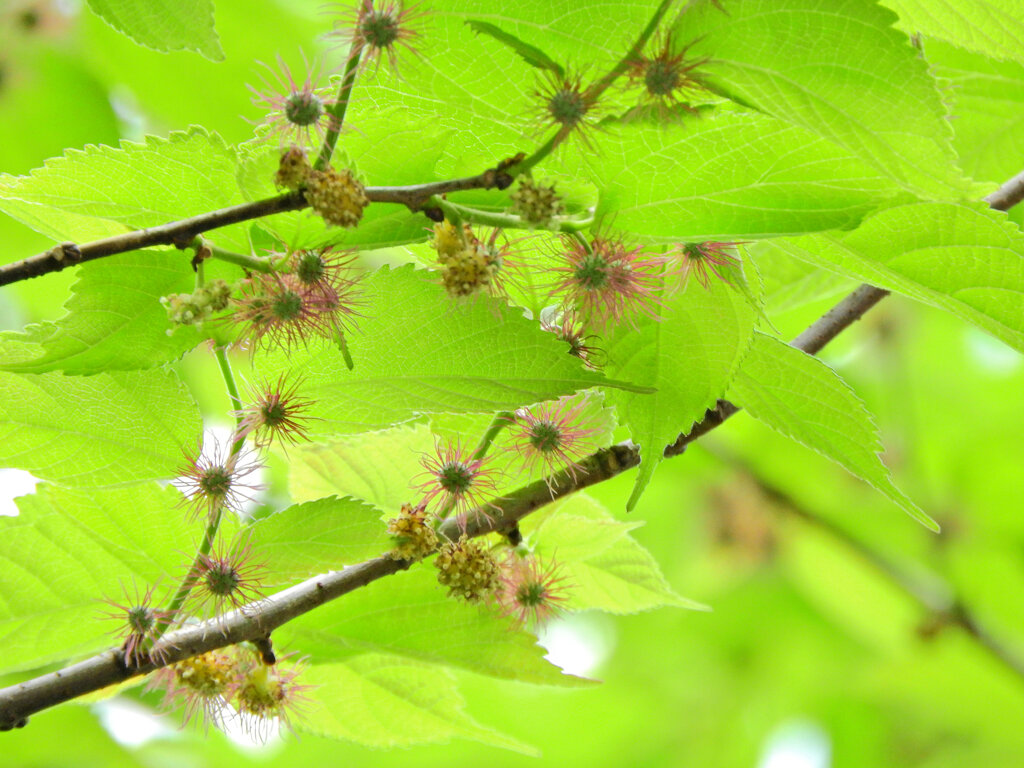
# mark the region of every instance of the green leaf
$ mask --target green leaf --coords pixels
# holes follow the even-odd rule
[[[628,382],[604,379],[600,374],[584,369],[579,360],[567,354],[563,343],[500,301],[488,299],[454,304],[435,279],[408,266],[395,270],[385,267],[365,281],[366,302],[359,330],[346,338],[356,369],[349,371],[336,347],[264,355],[256,360],[272,378],[286,370],[305,378],[304,392],[319,403],[328,428],[340,432],[364,432],[408,420],[419,414],[437,412],[485,412],[511,409],[600,384],[647,391]]]
[[[132,594],[133,580],[141,591],[160,580],[167,591],[174,587],[168,576],[180,572],[186,552],[194,546],[195,529],[176,506],[181,497],[176,490],[148,483],[119,489],[82,491],[43,485],[37,494],[18,499],[19,517],[0,517],[0,571],[3,575],[0,604],[0,642],[4,649],[0,666],[6,671],[29,668],[98,650],[116,644],[113,635],[121,628],[116,621],[104,620],[104,614],[114,610],[100,602],[105,598],[124,604],[124,587]],[[162,591],[155,592],[156,601],[165,597]]]
[[[467,20],[466,24],[477,33],[488,35],[515,51],[525,61],[533,67],[554,72],[559,77],[564,77],[564,68],[552,59],[540,49],[521,40],[514,35],[508,33],[496,26],[487,22],[476,20]]]
[[[566,675],[544,659],[545,652],[527,632],[514,629],[496,613],[446,596],[445,590],[436,580],[435,571],[430,563],[423,563],[375,584],[372,589],[360,589],[304,615],[275,631],[275,638],[289,638],[292,644],[319,659],[346,659],[355,654],[369,651],[394,654],[420,661],[452,666],[499,678],[535,683],[568,686],[589,685],[589,681]]]
[[[302,683],[315,686],[309,697],[315,703],[296,723],[301,730],[323,736],[341,739],[377,748],[410,746],[415,744],[444,743],[456,737],[532,754],[532,750],[516,741],[478,724],[463,712],[464,703],[451,672],[433,666],[388,654],[369,653],[356,656],[344,662],[313,665],[302,673]]]
[[[41,375],[0,373],[0,466],[26,469],[39,478],[73,486],[94,487],[115,486],[146,479],[174,477],[182,461],[182,448],[194,446],[202,430],[200,414],[189,392],[173,372],[154,370],[142,372],[107,373],[85,378],[51,373]]]
[[[985,56],[970,53],[943,43],[929,41],[927,47],[928,59],[937,75],[949,84],[948,92],[955,120],[950,121],[955,131],[954,142],[964,171],[974,179],[1000,183],[1016,175],[1020,169],[1020,159],[1024,154],[1024,78],[1024,65],[1017,62],[997,62]]]
[[[685,289],[666,299],[660,322],[644,318],[637,329],[621,327],[608,344],[608,375],[629,374],[632,379],[655,388],[654,394],[646,395],[615,391],[609,398],[618,408],[621,423],[629,428],[633,440],[641,448],[642,462],[626,509],[633,509],[661,460],[663,450],[696,421],[722,396],[751,340],[756,312],[743,296],[717,280],[712,280],[708,290],[691,278]]]
[[[173,132],[167,139],[150,136],[142,143],[122,141],[119,148],[89,145],[83,150],[68,150],[63,157],[49,159],[43,166],[22,177],[0,176],[0,210],[55,240],[89,241],[137,229],[154,226],[243,202],[235,177],[236,163],[235,153],[217,135],[195,126],[184,132]],[[212,240],[224,248],[248,251],[248,238],[242,225],[217,230]]]
[[[767,115],[719,109],[713,113],[678,124],[623,123],[600,137],[601,214],[613,215],[614,228],[637,234],[647,242],[723,240],[801,233],[853,226],[867,213],[900,192],[898,188],[882,174],[842,148],[799,127]],[[593,174],[594,159],[577,146],[567,148],[568,161],[578,173]]]
[[[557,575],[564,578],[569,608],[573,610],[600,610],[620,614],[634,613],[659,607],[670,606],[699,610],[710,610],[705,606],[678,595],[667,582],[652,554],[629,535],[630,531],[643,525],[641,521],[620,522],[604,506],[584,493],[577,493],[565,501],[552,506],[538,524],[531,520],[524,521],[523,530],[544,560],[559,563]]]
[[[1013,60],[1024,64],[1024,1],[1016,0],[945,0],[938,2],[932,0],[882,0],[883,4],[897,13],[900,17],[895,26],[909,35],[916,34],[947,41],[963,48],[995,58]]]
[[[162,52],[181,50],[193,50],[214,61],[222,61],[225,57],[214,27],[214,8],[212,0],[88,0],[89,7],[115,29],[124,34],[140,45]]]
[[[78,270],[72,296],[65,305],[67,313],[55,323],[45,323],[21,333],[0,333],[0,369],[17,372],[38,373],[59,370],[66,374],[87,375],[105,371],[149,368],[178,359],[202,340],[199,332],[192,326],[177,327],[170,336],[167,313],[158,299],[172,293],[189,293],[194,289],[195,279],[184,256],[178,252],[142,250],[83,264]],[[21,347],[26,341],[42,345],[35,357],[26,360]]]
[[[896,291],[950,312],[974,324],[1018,350],[1024,350],[1024,235],[1000,213],[979,202],[962,204],[942,203],[920,203],[890,208],[871,216],[856,230],[848,234],[825,234],[773,241],[785,253],[883,288]]]
[[[434,449],[434,439],[429,428],[421,424],[376,432],[363,433],[340,440],[301,446],[289,450],[289,492],[296,501],[315,499],[332,494],[347,495],[366,500],[381,510],[396,511],[404,504],[415,500],[411,489],[417,475],[424,471],[419,459]]]
[[[675,30],[681,41],[694,41],[690,51],[694,57],[710,59],[699,67],[701,78],[714,90],[739,103],[793,123],[844,147],[914,194],[942,199],[960,199],[969,186],[959,173],[946,112],[925,62],[902,34],[890,28],[896,17],[889,11],[867,0],[838,0],[825,6],[818,0],[734,0],[725,14],[709,2],[682,11]]]
[[[938,531],[938,525],[895,486],[879,456],[882,447],[874,424],[864,404],[836,373],[820,360],[765,334],[755,333],[754,341],[730,387],[729,398],[768,426],[834,461],[890,498],[916,520],[932,530]]]
[[[379,509],[350,498],[338,498],[334,496],[291,506],[256,522],[251,528],[252,543],[261,560],[267,567],[269,580],[276,584],[287,583],[329,570],[334,570],[380,555],[392,547]]]

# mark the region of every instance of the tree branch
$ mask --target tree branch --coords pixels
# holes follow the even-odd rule
[[[153,246],[174,246],[185,249],[198,235],[226,226],[283,212],[298,210],[308,207],[304,194],[299,191],[206,213],[193,217],[102,239],[81,245],[69,242],[63,243],[45,252],[11,264],[0,266],[0,286],[62,270],[67,267],[100,258]],[[508,188],[513,178],[499,166],[470,177],[406,186],[367,187],[364,192],[370,201],[402,204],[414,212],[420,210],[431,196],[473,189]]]

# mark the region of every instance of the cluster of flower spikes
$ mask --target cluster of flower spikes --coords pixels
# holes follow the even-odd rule
[[[511,193],[512,211],[520,216],[526,224],[539,227],[549,227],[554,226],[556,218],[564,214],[565,210],[561,197],[556,193],[554,183],[548,184],[535,181],[530,176],[520,176],[517,188]]]
[[[501,292],[500,282],[505,261],[503,251],[495,245],[497,230],[489,242],[484,242],[475,236],[467,224],[460,228],[445,220],[434,225],[431,245],[436,249],[441,267],[442,284],[449,295],[458,298],[486,292],[490,293]]]
[[[214,313],[223,310],[228,306],[233,288],[222,278],[210,281],[190,294],[179,293],[161,297],[160,301],[166,308],[170,322],[179,325],[192,325],[204,322]]]
[[[155,672],[149,686],[165,690],[164,707],[169,709],[179,705],[184,705],[186,723],[200,712],[205,721],[223,727],[232,719],[236,719],[243,729],[254,736],[264,738],[270,733],[275,720],[282,725],[289,726],[291,717],[304,703],[303,692],[310,687],[295,683],[304,666],[303,660],[287,664],[285,659],[274,659],[269,664],[257,651],[241,646],[232,646],[225,649],[209,651],[162,668]]]
[[[256,274],[241,283],[241,297],[235,299],[234,322],[243,328],[242,335],[254,350],[261,345],[287,347],[306,344],[315,337],[338,341],[348,325],[358,314],[359,302],[356,279],[348,277],[352,272],[353,253],[324,248],[318,250],[294,252],[289,258],[291,272],[284,273]]]
[[[450,541],[442,546],[434,562],[438,572],[437,576],[439,583],[448,588],[448,595],[472,602],[480,602],[493,596],[501,585],[500,566],[494,555],[480,540],[462,536],[456,541]]]
[[[317,170],[309,162],[306,151],[299,146],[293,145],[282,151],[275,179],[276,185],[296,191],[301,190],[306,200],[316,213],[322,217],[327,224],[352,229],[357,226],[369,201],[364,188],[349,169],[336,170],[330,167],[324,170]]]
[[[412,561],[419,561],[433,553],[439,548],[440,540],[435,527],[436,517],[427,512],[427,504],[423,502],[415,506],[408,504],[403,505],[398,516],[388,521],[387,530],[393,539],[394,547],[389,554],[392,558]]]

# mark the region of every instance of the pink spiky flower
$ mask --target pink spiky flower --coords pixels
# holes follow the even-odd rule
[[[261,585],[266,572],[265,564],[255,559],[247,531],[241,531],[227,546],[223,542],[210,553],[202,555],[197,559],[196,570],[190,582],[191,592],[189,598],[190,612],[197,614],[203,613],[221,618],[227,609],[242,609],[247,604],[264,596]]]
[[[436,512],[444,518],[453,512],[459,516],[472,509],[482,509],[487,499],[496,493],[496,471],[488,465],[490,458],[478,459],[471,458],[468,450],[464,449],[459,441],[448,441],[443,444],[438,439],[435,443],[434,454],[422,456],[421,463],[425,470],[426,481],[415,487],[425,494],[424,502],[428,504],[439,499]]]
[[[557,338],[567,344],[569,354],[580,359],[588,368],[596,370],[599,366],[595,359],[599,355],[603,356],[603,351],[591,345],[590,340],[596,337],[587,335],[582,324],[574,312],[550,313],[546,315],[542,311],[541,320],[541,329],[548,332],[555,334]]]
[[[251,482],[247,477],[262,468],[254,454],[242,452],[232,453],[229,446],[214,440],[209,451],[205,453],[197,446],[192,452],[185,452],[186,462],[178,471],[180,476],[173,483],[183,494],[183,502],[192,508],[191,520],[205,518],[210,521],[224,508],[243,515],[245,502],[254,500],[252,493],[261,490],[263,486]]]
[[[315,687],[295,682],[306,667],[306,660],[281,657],[272,665],[265,664],[258,656],[250,653],[241,657],[236,668],[236,675],[227,693],[227,697],[240,717],[243,730],[258,741],[266,741],[274,732],[275,723],[291,729],[291,717],[297,714],[301,715],[303,706],[308,700],[303,693]]]
[[[741,262],[738,256],[725,250],[748,244],[744,241],[725,242],[713,241],[681,243],[677,247],[676,252],[681,262],[680,274],[684,282],[692,272],[705,290],[710,288],[709,269],[718,279],[731,284],[733,277],[725,273],[729,270],[740,266]]]
[[[282,374],[275,385],[267,382],[252,391],[252,404],[234,414],[241,418],[236,433],[241,440],[252,433],[257,446],[270,446],[275,437],[292,445],[308,440],[307,422],[315,418],[306,413],[315,403],[297,394],[303,381],[287,382],[287,374]]]
[[[253,350],[263,346],[278,346],[286,348],[307,344],[311,338],[337,339],[354,314],[356,299],[346,286],[339,282],[324,284],[313,289],[294,274],[261,274],[242,282],[241,297],[233,299],[235,310],[232,316],[234,322],[241,327],[241,334]]]
[[[555,401],[549,401],[529,409],[520,409],[515,412],[515,421],[510,431],[512,449],[522,457],[524,469],[531,474],[539,467],[543,474],[550,490],[556,470],[563,469],[575,480],[582,468],[579,461],[597,449],[594,439],[597,429],[584,421],[583,414],[589,404],[588,398],[562,397]]]
[[[628,62],[628,73],[631,81],[642,85],[644,102],[648,109],[654,109],[663,119],[678,107],[691,112],[697,112],[689,103],[689,99],[707,89],[697,69],[707,62],[706,58],[687,60],[686,55],[691,43],[680,47],[670,32],[661,36],[656,43],[657,53],[652,56],[640,56]]]
[[[343,44],[350,44],[363,52],[361,68],[365,70],[372,66],[376,74],[385,55],[393,71],[397,72],[399,46],[419,57],[413,42],[421,36],[421,32],[415,28],[418,22],[426,13],[418,3],[407,4],[398,0],[361,0],[357,8],[342,13],[334,29],[327,37],[337,37]]]
[[[317,78],[315,69],[306,64],[307,74],[301,86],[297,83],[286,63],[278,56],[279,73],[263,64],[272,77],[263,79],[263,90],[249,87],[253,94],[252,104],[271,110],[262,123],[270,127],[269,136],[279,135],[282,146],[292,140],[301,145],[311,145],[314,132],[321,141],[332,116],[328,110],[336,101],[318,94],[314,84]]]
[[[542,128],[549,125],[558,128],[564,135],[575,133],[586,147],[592,148],[588,132],[596,128],[600,117],[596,105],[583,81],[585,81],[581,73],[559,73],[545,69],[534,92],[539,105],[535,110],[537,122]]]
[[[562,612],[568,599],[568,588],[565,577],[559,575],[560,565],[553,561],[546,567],[534,556],[522,557],[514,552],[502,565],[499,589],[497,593],[498,606],[504,615],[513,617],[517,625],[537,627]]]
[[[600,333],[625,317],[643,313],[655,319],[659,318],[661,275],[664,263],[664,258],[646,254],[642,247],[629,248],[619,239],[596,237],[587,244],[571,236],[562,237],[562,264],[551,269],[562,278],[553,285],[551,295],[561,300],[567,312],[575,311],[581,319]]]
[[[151,657],[146,648],[147,642],[156,640],[156,631],[160,625],[170,621],[175,613],[169,611],[153,608],[153,594],[157,585],[151,586],[141,594],[137,585],[133,585],[132,593],[123,585],[125,603],[118,603],[111,599],[104,600],[115,610],[105,613],[107,618],[119,622],[120,626],[116,635],[123,640],[124,660],[126,667],[139,666]],[[157,661],[161,661],[159,653],[154,657]]]

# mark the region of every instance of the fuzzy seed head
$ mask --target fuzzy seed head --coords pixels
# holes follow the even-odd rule
[[[528,441],[535,450],[542,453],[551,453],[559,448],[563,442],[561,431],[555,423],[547,420],[538,420],[528,428]]]
[[[384,11],[370,10],[361,20],[359,26],[359,33],[367,45],[380,49],[385,49],[393,45],[398,38],[400,29],[398,19],[392,14]]]
[[[681,78],[679,71],[668,62],[656,59],[648,64],[644,77],[646,89],[652,96],[667,96],[679,87]]]
[[[435,560],[435,564],[438,570],[438,581],[448,588],[448,595],[472,602],[479,602],[494,594],[500,585],[500,569],[493,555],[478,540],[462,537],[458,542],[450,542],[443,547]]]
[[[439,538],[433,526],[433,521],[427,512],[426,504],[420,504],[415,507],[406,503],[401,509],[399,516],[388,521],[387,530],[394,540],[394,548],[389,555],[393,558],[414,561],[420,560],[438,550]]]
[[[300,251],[296,255],[295,273],[302,284],[309,285],[315,284],[324,279],[327,272],[327,265],[321,253],[314,251]]]
[[[398,52],[401,47],[417,55],[413,43],[422,33],[414,27],[424,14],[415,3],[410,5],[394,0],[362,0],[354,13],[343,14],[335,31],[330,34],[347,43],[354,43],[357,48],[362,49],[363,69],[372,66],[377,71],[385,55],[392,69],[397,71]]]
[[[252,500],[251,494],[262,488],[248,480],[248,476],[261,467],[252,454],[243,453],[232,455],[225,445],[214,443],[208,455],[204,455],[198,447],[186,455],[187,463],[179,469],[179,477],[174,483],[183,493],[183,501],[192,509],[192,519],[204,517],[210,521],[222,507],[242,515],[244,502]]]
[[[327,224],[349,228],[355,228],[361,219],[363,210],[369,203],[362,186],[347,168],[339,172],[333,169],[322,171],[312,171],[308,177],[305,196],[310,205],[324,220]]]
[[[592,418],[588,415],[589,401],[588,397],[565,397],[526,409],[519,409],[515,414],[515,422],[510,431],[512,448],[522,458],[526,472],[542,471],[551,489],[555,472],[563,468],[574,480],[581,469],[580,460],[597,450],[596,437],[598,430]]]
[[[495,493],[495,472],[488,466],[489,458],[473,460],[457,441],[444,444],[436,443],[434,454],[422,457],[421,462],[426,480],[417,487],[425,494],[424,504],[429,504],[436,499],[439,503],[436,510],[442,517],[451,512],[461,513],[483,505],[488,497]]]
[[[301,147],[312,143],[314,133],[319,139],[323,137],[326,125],[331,118],[326,108],[334,104],[334,99],[326,99],[317,94],[315,82],[318,78],[315,67],[306,66],[307,76],[301,85],[296,81],[286,63],[278,56],[278,72],[263,64],[270,77],[263,77],[263,87],[259,89],[249,86],[253,96],[252,103],[269,111],[262,123],[269,127],[268,136],[278,135],[282,141],[289,139]]]
[[[564,237],[563,241],[562,263],[551,270],[562,278],[552,286],[552,297],[560,299],[567,313],[576,314],[585,323],[598,332],[602,332],[624,318],[641,312],[657,320],[664,258],[646,255],[641,247],[628,248],[621,240],[597,237],[585,244],[572,237]]]
[[[308,177],[313,170],[307,156],[306,150],[293,144],[288,149],[282,150],[278,169],[275,176],[275,182],[276,186],[293,190],[297,190],[306,185]]]
[[[690,274],[694,274],[701,285],[706,289],[710,288],[711,274],[730,285],[735,278],[730,272],[739,268],[741,264],[739,257],[730,251],[747,243],[741,241],[729,242],[708,241],[681,243],[676,248],[675,253],[680,263],[679,275],[685,283]]]
[[[241,327],[241,336],[247,340],[253,350],[261,346],[290,347],[299,344],[307,345],[311,337],[337,339],[350,319],[357,314],[358,299],[355,290],[356,280],[342,277],[338,271],[345,266],[344,260],[333,260],[324,256],[328,249],[319,252],[327,269],[327,276],[313,283],[303,283],[296,274],[256,274],[241,284],[241,297],[235,300],[234,322]]]
[[[657,52],[651,57],[641,56],[630,62],[628,68],[630,80],[643,86],[643,103],[639,114],[652,111],[663,119],[668,118],[675,107],[680,107],[689,112],[697,112],[688,104],[689,100],[705,91],[704,82],[698,70],[707,59],[687,59],[686,55],[689,45],[682,47],[677,45],[671,33],[659,37],[656,43]]]
[[[497,594],[498,604],[504,614],[513,617],[519,626],[531,625],[535,627],[544,623],[562,610],[568,596],[564,577],[558,576],[559,566],[553,562],[546,569],[535,556],[521,557],[514,553],[502,565],[501,583]]]
[[[571,87],[564,87],[552,93],[547,104],[547,109],[553,121],[569,126],[575,126],[580,123],[586,114],[588,108],[582,93]]]
[[[288,95],[284,103],[284,114],[288,121],[297,126],[304,127],[316,125],[323,116],[325,111],[323,100],[314,93],[305,91],[297,91]]]
[[[219,617],[226,610],[233,608],[237,609],[263,596],[261,585],[266,569],[264,564],[255,560],[249,539],[243,531],[227,547],[222,543],[211,552],[198,558],[198,568],[190,597],[190,606],[193,613],[198,614],[205,613]]]
[[[302,382],[288,383],[286,373],[277,380],[276,384],[265,383],[252,393],[252,404],[235,415],[241,418],[237,433],[242,437],[254,434],[256,446],[270,445],[276,437],[293,445],[301,441],[308,440],[307,423],[311,418],[305,412],[314,405],[313,401],[299,396],[297,392]]]
[[[154,584],[141,594],[136,586],[131,593],[125,586],[124,591],[125,603],[118,603],[113,600],[103,601],[114,610],[105,613],[105,618],[117,622],[118,626],[116,633],[118,638],[123,639],[124,659],[126,667],[138,666],[147,660],[146,644],[155,638],[153,633],[160,622],[170,621],[173,616],[172,612],[157,609],[153,607]]]

